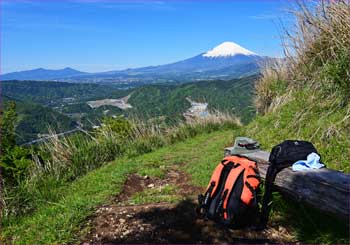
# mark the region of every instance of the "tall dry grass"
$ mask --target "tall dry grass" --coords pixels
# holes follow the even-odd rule
[[[311,82],[317,86],[317,78],[320,79],[319,75],[324,67],[338,62],[342,59],[342,55],[350,56],[350,2],[345,0],[337,1],[318,1],[312,9],[301,2],[297,2],[299,9],[291,11],[297,20],[292,32],[286,30],[285,47],[285,52],[288,62],[289,74],[294,76],[294,81]],[[348,68],[343,77],[349,84],[350,74]],[[310,81],[310,77],[315,79]],[[335,78],[333,82],[337,82]]]
[[[288,84],[287,80],[288,76],[287,74],[286,63],[283,61],[275,61],[277,62],[270,63],[265,65],[262,71],[262,78],[259,79],[255,85],[255,94],[253,102],[256,108],[258,114],[264,114],[272,110],[273,107],[276,107],[276,105],[280,105],[279,101],[281,101],[284,97],[285,91]]]
[[[275,65],[266,68],[261,79],[256,83],[256,94],[255,103],[257,110],[261,115],[274,109],[273,104],[281,104],[277,101],[283,101],[282,96],[287,96],[289,91],[307,87],[323,91],[325,96],[335,93],[341,97],[343,105],[348,104],[350,97],[350,2],[345,0],[333,1],[325,1],[306,2],[296,1],[296,8],[289,11],[295,18],[295,25],[290,29],[284,29],[283,42],[285,56],[284,65]],[[284,83],[282,88],[277,84]]]

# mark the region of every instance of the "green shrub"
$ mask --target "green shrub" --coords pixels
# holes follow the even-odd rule
[[[133,132],[133,126],[131,122],[126,119],[121,117],[115,118],[108,117],[103,119],[101,129],[100,127],[97,131],[97,137],[102,136],[106,129],[111,130],[109,131],[113,133],[113,135],[119,139],[123,139],[128,138],[130,137],[132,132]]]
[[[32,162],[31,157],[31,151],[22,147],[16,146],[11,149],[4,152],[1,158],[0,165],[3,169],[2,177],[6,180],[6,184],[13,185],[18,185],[25,177],[27,175],[29,166],[31,166]]]
[[[11,101],[4,104],[5,110],[1,114],[0,121],[1,139],[0,146],[1,150],[0,163],[0,167],[3,169],[2,176],[7,185],[13,186],[19,185],[23,180],[27,174],[29,166],[31,165],[31,154],[30,150],[20,147],[16,145],[16,140],[15,127],[17,122],[16,103]]]

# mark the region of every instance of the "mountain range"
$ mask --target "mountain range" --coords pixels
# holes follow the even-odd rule
[[[162,65],[105,72],[91,73],[83,72],[70,68],[66,68],[58,70],[51,70],[40,68],[31,70],[15,72],[4,74],[0,76],[1,80],[49,80],[75,82],[134,82],[141,81],[146,82],[173,81],[190,80],[188,81],[207,79],[207,80],[216,79],[222,79],[224,80],[241,77],[258,73],[261,65],[274,58],[265,56],[261,56],[232,42],[225,42],[210,50],[188,59],[169,64]]]
[[[30,70],[14,72],[1,75],[1,80],[53,80],[72,77],[77,76],[88,74],[88,73],[83,72],[67,67],[67,68],[56,70],[52,70],[41,68]]]

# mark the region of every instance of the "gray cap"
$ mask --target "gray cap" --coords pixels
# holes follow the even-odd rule
[[[234,145],[233,147],[225,148],[224,154],[225,156],[229,155],[240,154],[245,154],[255,152],[260,150],[260,146],[258,142],[258,141],[255,140],[250,138],[244,137],[237,137],[235,140]]]

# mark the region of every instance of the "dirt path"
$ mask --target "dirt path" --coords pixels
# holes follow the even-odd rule
[[[284,227],[271,227],[266,230],[261,232],[246,230],[228,230],[210,221],[206,220],[197,219],[194,211],[196,206],[195,197],[204,190],[190,184],[190,177],[178,169],[174,168],[168,171],[164,179],[156,178],[150,178],[147,176],[140,176],[136,174],[129,175],[121,193],[115,197],[113,203],[109,205],[101,206],[88,221],[86,226],[91,228],[88,234],[81,239],[86,243],[192,243],[282,243],[293,242],[292,237]],[[159,188],[168,184],[176,185],[176,194],[184,198],[174,204],[165,202],[136,205],[130,205],[128,201],[135,194],[148,189]]]

